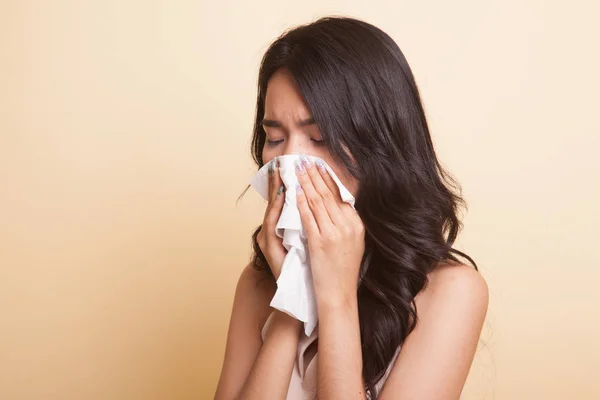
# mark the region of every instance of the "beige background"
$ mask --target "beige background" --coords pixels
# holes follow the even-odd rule
[[[0,2],[0,399],[211,399],[220,369],[235,282],[250,253],[250,233],[261,221],[263,204],[253,191],[236,207],[235,201],[253,171],[249,150],[258,63],[268,43],[287,27],[330,13],[357,16],[384,28],[399,44],[416,74],[440,157],[460,181],[470,205],[459,246],[478,261],[491,289],[491,304],[480,347],[465,390],[465,399],[600,399],[600,315],[598,235],[600,192],[598,95],[600,91],[597,18],[600,10],[592,1],[461,1],[398,2],[331,0],[237,2],[169,1],[4,1]]]

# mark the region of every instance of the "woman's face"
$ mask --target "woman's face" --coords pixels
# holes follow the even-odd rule
[[[288,70],[281,68],[274,73],[268,82],[265,101],[265,112],[263,118],[263,127],[267,135],[261,158],[265,164],[277,156],[295,154],[305,154],[319,157],[326,161],[349,191],[356,197],[358,182],[348,173],[344,165],[335,163],[326,147],[318,141],[322,139],[319,129],[313,120],[309,109],[305,102],[298,86]]]

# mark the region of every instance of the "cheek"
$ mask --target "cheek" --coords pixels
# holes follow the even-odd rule
[[[329,165],[333,170],[344,186],[350,191],[352,195],[356,197],[358,190],[358,181],[347,172],[346,168],[333,163],[331,159],[323,157]]]
[[[348,175],[347,175],[340,173],[339,174],[337,170],[333,170],[337,173],[336,174],[342,183],[354,197],[356,197],[358,190],[358,182],[353,178]]]
[[[356,197],[358,190],[358,184],[356,180],[352,179],[351,180],[345,179],[340,178],[345,187],[347,188],[354,197]]]
[[[264,165],[273,159],[275,155],[272,149],[270,149],[266,146],[264,146],[262,152],[262,159]]]

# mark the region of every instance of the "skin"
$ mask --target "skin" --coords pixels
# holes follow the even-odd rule
[[[298,205],[307,234],[319,319],[318,331],[317,388],[319,399],[366,399],[362,374],[362,358],[356,290],[360,263],[364,249],[364,227],[356,211],[341,199],[333,181],[326,171],[311,163],[307,163],[296,171],[302,190],[298,191]],[[470,266],[441,264],[428,275],[429,283],[415,298],[419,319],[416,328],[406,339],[380,395],[380,399],[423,400],[458,399],[468,375],[488,307],[488,287],[481,275]],[[215,399],[286,399],[302,323],[268,305],[276,290],[276,284],[265,279],[248,264],[242,273],[237,285],[227,341],[225,357]],[[311,121],[310,111],[291,75],[285,70],[278,70],[269,81],[265,103],[265,129],[268,141],[263,150],[263,159],[265,163],[282,154],[308,154],[320,157],[329,164],[352,194],[356,194],[358,183],[352,179],[342,166],[335,164],[325,148],[319,145],[320,135],[318,127]],[[270,197],[263,223],[264,231],[259,234],[258,241],[274,274],[278,278],[285,253],[281,240],[274,235],[274,227],[282,208],[284,196],[277,193],[282,181],[277,170],[270,176]],[[274,313],[272,324],[263,344],[261,330],[270,312]]]

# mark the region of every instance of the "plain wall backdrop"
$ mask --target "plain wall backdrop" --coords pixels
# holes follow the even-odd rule
[[[594,1],[383,1],[309,0],[301,2],[264,1],[4,1],[0,2],[0,398],[5,400],[212,399],[220,371],[235,284],[250,255],[250,232],[262,222],[264,202],[251,190],[236,207],[235,201],[255,169],[249,155],[259,61],[270,42],[286,28],[332,14],[357,17],[379,26],[398,42],[416,76],[440,159],[460,182],[469,205],[458,247],[474,257],[490,287],[490,307],[480,346],[465,389],[465,399],[531,400],[600,399],[600,314],[598,232],[600,221],[600,149],[598,24],[599,6]]]

